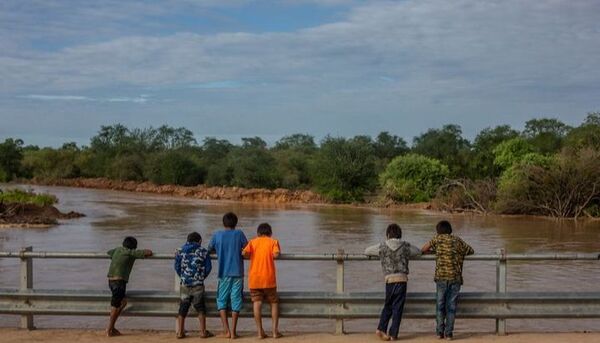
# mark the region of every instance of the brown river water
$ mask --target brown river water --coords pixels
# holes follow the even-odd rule
[[[495,253],[498,248],[505,248],[509,253],[600,252],[600,221],[558,221],[550,219],[527,217],[471,216],[382,209],[333,206],[256,204],[211,201],[123,192],[58,187],[26,186],[35,190],[55,194],[60,200],[58,208],[63,211],[77,211],[86,214],[85,218],[63,221],[60,226],[44,229],[0,228],[0,251],[16,251],[31,244],[36,251],[89,251],[102,252],[119,245],[125,235],[137,236],[140,248],[149,248],[159,253],[170,253],[182,244],[190,231],[199,231],[207,243],[214,231],[220,229],[223,212],[235,211],[240,219],[240,227],[249,238],[255,237],[255,227],[262,222],[269,222],[285,253],[331,253],[342,247],[347,253],[363,253],[365,246],[382,241],[386,226],[395,221],[402,227],[404,239],[420,247],[433,236],[435,223],[442,219],[451,220],[456,234],[472,245],[477,254]],[[508,291],[600,291],[600,261],[551,261],[545,262],[508,262]],[[34,287],[42,289],[106,289],[107,260],[36,260],[34,264]],[[335,262],[297,261],[278,261],[278,288],[287,291],[314,291],[335,290]],[[169,290],[173,288],[174,272],[169,261],[137,261],[127,289],[150,289]],[[346,291],[384,291],[379,261],[346,262]],[[600,319],[575,320],[507,320],[508,331],[600,331]],[[495,262],[466,261],[463,291],[495,291]],[[410,270],[409,292],[431,292],[435,290],[433,279],[434,264],[430,261],[413,261]],[[104,317],[58,317],[36,316],[36,327],[59,327],[102,328],[106,322]],[[333,320],[306,320],[284,319],[280,325],[284,331],[332,331],[334,326]],[[173,329],[172,319],[122,318],[118,325],[123,328]],[[0,259],[0,288],[16,288],[18,284],[18,259]],[[456,331],[494,331],[494,321],[457,319]],[[400,331],[430,331],[434,329],[434,321],[404,319]],[[375,329],[377,320],[351,320],[346,323],[347,331],[370,331]],[[0,315],[0,326],[17,326],[18,316]],[[241,319],[241,330],[253,330],[253,320]],[[215,290],[216,276],[211,274],[207,282],[207,289]],[[218,326],[216,319],[209,319],[209,328],[216,330]],[[196,322],[190,320],[189,327],[194,329]]]

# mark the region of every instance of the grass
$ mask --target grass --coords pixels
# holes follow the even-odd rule
[[[25,191],[17,189],[4,191],[0,190],[0,203],[11,204],[11,203],[24,204],[32,204],[40,206],[47,206],[52,205],[58,202],[58,199],[54,195],[48,194],[37,194],[32,191]]]

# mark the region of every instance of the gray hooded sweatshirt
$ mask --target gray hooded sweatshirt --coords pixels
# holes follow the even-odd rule
[[[409,273],[408,262],[409,264],[409,258],[421,255],[420,249],[407,242],[394,238],[387,240],[383,243],[368,247],[365,251],[365,255],[372,256],[379,256],[386,282],[391,279],[406,281]]]

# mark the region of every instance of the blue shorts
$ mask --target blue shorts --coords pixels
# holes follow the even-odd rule
[[[219,311],[223,310],[227,310],[230,304],[231,311],[236,312],[240,312],[242,308],[243,300],[243,277],[224,277],[218,280],[217,293],[217,308]]]

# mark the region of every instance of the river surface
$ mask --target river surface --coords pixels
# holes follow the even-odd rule
[[[183,243],[189,231],[199,231],[207,243],[214,231],[221,229],[221,216],[228,211],[234,211],[240,219],[239,226],[249,239],[254,237],[257,224],[269,221],[285,253],[331,253],[342,247],[347,253],[362,253],[365,247],[382,241],[387,224],[397,222],[403,229],[403,238],[420,247],[434,235],[436,222],[445,218],[452,222],[455,234],[459,235],[480,254],[495,253],[498,248],[505,248],[509,253],[600,252],[600,221],[577,222],[528,217],[468,216],[381,209],[310,205],[280,205],[211,201],[123,192],[60,187],[22,186],[54,194],[61,200],[57,207],[62,211],[83,212],[87,217],[64,221],[58,226],[45,229],[0,228],[0,251],[16,251],[25,246],[32,246],[39,251],[89,251],[102,252],[119,245],[127,234],[137,237],[140,248],[149,248],[159,253],[171,253]],[[510,262],[508,266],[508,291],[600,291],[600,261],[555,261],[551,262]],[[34,288],[106,289],[107,260],[38,260],[34,261]],[[279,290],[296,291],[335,290],[335,262],[277,261]],[[174,275],[169,261],[137,261],[127,289],[152,289],[169,290],[173,288]],[[383,291],[384,287],[379,261],[347,262],[346,267],[346,290],[351,291]],[[582,319],[578,320],[508,320],[508,331],[600,331],[600,319]],[[495,291],[495,262],[466,262],[463,291]],[[409,292],[434,292],[433,261],[411,261]],[[36,316],[37,327],[79,327],[102,328],[107,318],[91,317],[54,317]],[[302,320],[284,319],[280,325],[284,331],[329,331],[333,329],[333,320]],[[124,328],[145,328],[172,329],[174,324],[171,319],[121,318],[118,326]],[[19,271],[17,259],[0,259],[0,287],[17,288]],[[459,320],[456,324],[456,331],[494,331],[494,320]],[[402,321],[401,331],[431,331],[434,327],[434,320],[407,320]],[[370,331],[375,329],[377,320],[353,320],[346,323],[347,331]],[[0,316],[0,326],[17,326],[17,316]],[[241,330],[253,330],[253,320],[241,319]],[[207,289],[215,290],[216,277],[212,274],[207,281]],[[210,318],[208,327],[216,331],[219,322]],[[189,327],[194,329],[195,321],[190,320]]]

